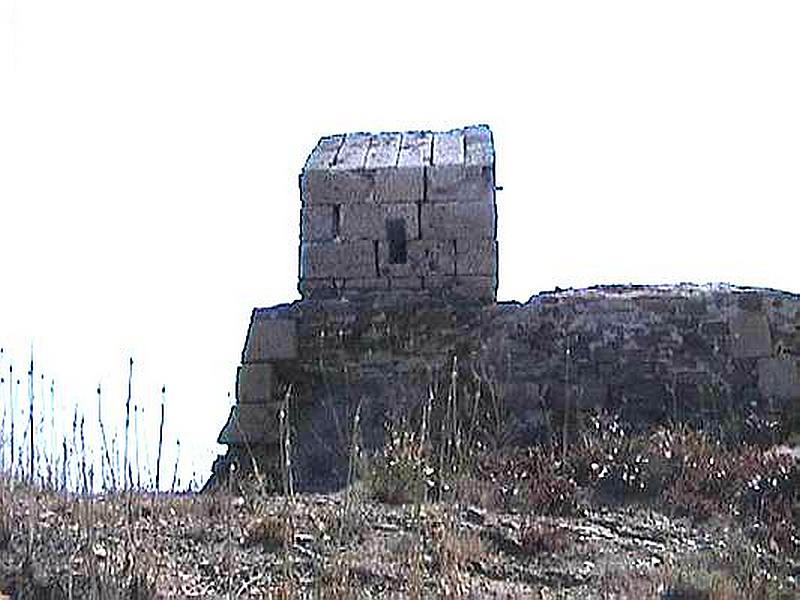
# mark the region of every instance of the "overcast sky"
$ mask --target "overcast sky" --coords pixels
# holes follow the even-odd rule
[[[93,405],[98,381],[108,402],[124,403],[128,356],[134,356],[134,395],[152,416],[166,383],[168,435],[183,442],[182,470],[204,472],[220,448],[213,443],[225,419],[251,309],[296,299],[299,198],[296,176],[320,135],[361,130],[443,129],[484,122],[493,128],[497,156],[500,299],[524,300],[540,290],[605,283],[729,282],[799,291],[800,173],[800,6],[795,2],[392,2],[276,2],[0,0],[0,345],[22,370],[32,342],[39,366],[56,381],[56,401],[64,407]]]

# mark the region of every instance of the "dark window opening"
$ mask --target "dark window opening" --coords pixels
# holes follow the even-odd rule
[[[389,244],[389,264],[405,264],[407,261],[407,255],[406,242],[407,238],[406,229],[406,224],[404,219],[390,219],[386,220],[387,237]]]
[[[339,236],[340,232],[341,215],[340,212],[340,205],[333,205],[332,237],[336,238]]]

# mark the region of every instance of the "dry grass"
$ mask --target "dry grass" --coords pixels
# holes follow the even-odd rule
[[[464,598],[481,588],[497,595],[514,588],[506,597],[523,597],[554,587],[582,593],[600,590],[610,597],[659,593],[665,598],[780,598],[786,589],[796,593],[797,585],[785,584],[786,565],[776,565],[776,555],[800,559],[800,471],[796,461],[748,444],[728,446],[706,434],[679,427],[632,433],[615,418],[601,415],[587,421],[579,439],[527,448],[499,447],[480,437],[503,419],[494,394],[478,386],[475,398],[458,396],[456,361],[446,399],[438,404],[431,393],[418,421],[390,425],[384,447],[375,457],[362,456],[358,407],[353,417],[349,484],[342,494],[314,498],[295,495],[292,467],[291,388],[286,393],[280,417],[279,496],[256,469],[251,481],[229,477],[219,489],[205,495],[155,494],[143,491],[142,477],[130,466],[138,463],[139,439],[127,439],[122,472],[114,471],[114,455],[102,434],[101,480],[108,493],[94,494],[94,473],[85,449],[82,420],[75,413],[70,449],[64,441],[61,483],[56,480],[59,464],[31,459],[28,469],[44,463],[46,477],[16,469],[15,476],[0,475],[0,592],[23,598],[148,598],[167,597],[282,598],[308,597],[337,598],[379,597]],[[642,534],[619,533],[580,518],[599,506],[623,508],[650,503],[671,515],[690,515],[699,527],[711,517],[745,530],[734,555],[721,556],[713,549],[714,561],[693,560],[664,567],[584,567],[605,555],[635,553]],[[657,539],[639,553],[650,558],[654,543],[668,557],[683,552],[677,532],[670,550]]]

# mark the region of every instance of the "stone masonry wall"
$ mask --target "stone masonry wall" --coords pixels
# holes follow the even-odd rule
[[[231,447],[231,456],[251,454],[242,450],[249,444],[264,455],[274,453],[278,440],[277,414],[287,385],[292,384],[292,413],[296,474],[300,486],[314,489],[338,484],[346,471],[349,425],[356,405],[360,405],[365,448],[380,448],[386,423],[416,413],[432,391],[439,402],[447,395],[454,357],[458,357],[458,394],[463,398],[490,397],[503,414],[502,438],[509,443],[528,443],[553,434],[566,397],[580,410],[609,409],[643,425],[667,419],[689,420],[705,427],[717,427],[755,411],[765,414],[800,401],[800,296],[771,290],[688,286],[605,287],[541,294],[525,304],[434,301],[417,302],[411,293],[403,303],[381,301],[380,296],[366,302],[307,301],[254,311],[237,380],[237,404],[219,440]]]
[[[492,421],[486,442],[525,444],[552,436],[564,414],[576,425],[582,411],[607,409],[643,426],[666,419],[691,421],[705,428],[737,427],[749,413],[767,414],[800,404],[800,296],[778,291],[720,286],[609,286],[542,294],[524,303],[496,303],[497,256],[493,145],[489,127],[481,126],[437,133],[352,134],[322,138],[310,156],[301,176],[300,302],[254,310],[236,379],[236,402],[218,439],[230,449],[214,469],[235,461],[248,468],[255,459],[267,471],[280,454],[280,416],[287,397],[295,476],[301,489],[327,488],[341,484],[347,469],[353,416],[358,409],[363,447],[368,451],[381,447],[386,424],[414,417],[432,397],[435,411],[450,398]]]
[[[497,257],[494,164],[491,130],[485,126],[474,126],[452,131],[338,135],[322,138],[308,159],[300,177],[301,197],[301,247],[299,290],[303,298],[357,297],[365,293],[378,292],[389,295],[401,290],[409,290],[450,293],[494,301],[497,282]]]

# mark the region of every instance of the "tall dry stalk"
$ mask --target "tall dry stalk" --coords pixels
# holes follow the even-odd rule
[[[130,489],[132,481],[129,464],[129,457],[128,453],[129,449],[130,408],[132,393],[132,379],[133,359],[132,356],[129,360],[129,372],[127,393],[126,406],[126,412],[124,436],[124,449],[123,472],[123,476],[125,483],[124,488],[126,491]]]
[[[160,484],[161,462],[162,456],[163,436],[165,412],[165,385],[162,385],[161,395],[162,394],[159,432],[157,456],[155,487],[157,492],[160,490]]]
[[[111,480],[111,490],[117,490],[115,470],[112,463],[106,436],[104,424],[102,417],[102,397],[101,386],[99,383],[97,387],[98,407],[98,418],[99,428],[101,435],[101,441],[103,448],[103,452],[101,455],[101,470],[104,488],[108,489],[106,477],[107,472]]]
[[[51,478],[50,485],[55,488],[57,475],[57,447],[55,425],[55,380],[51,378],[50,391],[50,451],[52,464],[50,468],[51,472]]]
[[[14,396],[13,377],[13,364],[9,364],[9,391],[10,417],[10,471],[11,477],[13,480],[15,468],[15,450],[16,444],[15,437],[16,405]]]
[[[283,537],[283,566],[286,589],[291,589],[291,583],[294,579],[290,550],[294,540],[294,489],[292,467],[292,457],[290,407],[290,402],[293,388],[290,383],[287,388],[279,414],[279,428],[281,443],[281,465],[283,488],[285,503],[285,517],[289,533]]]
[[[445,478],[447,473],[452,474],[453,470],[457,468],[456,462],[461,450],[457,392],[458,370],[458,357],[454,355],[451,370],[445,412],[441,425],[441,438],[439,447],[438,466],[439,488],[438,493],[441,501],[443,492],[446,488]]]
[[[563,415],[562,436],[562,463],[566,460],[568,440],[568,427],[569,409],[571,377],[570,371],[571,363],[571,350],[569,337],[566,338],[565,359],[565,376],[564,399]]]
[[[294,499],[294,491],[291,454],[292,454],[290,423],[290,402],[292,391],[291,383],[287,388],[282,405],[279,411],[279,429],[281,444],[281,466],[284,497]]]
[[[362,401],[359,400],[353,416],[349,455],[348,474],[346,491],[337,533],[339,544],[342,545],[345,537],[345,529],[350,527],[354,501],[354,485],[360,468],[361,456],[361,435],[360,424]]]
[[[140,448],[139,425],[139,413],[142,409],[136,401],[134,404],[134,445],[134,459],[136,464],[135,468],[136,476],[136,489],[141,491],[141,473],[142,469],[140,461],[139,448]]]
[[[31,347],[30,369],[28,373],[29,379],[29,465],[29,472],[28,477],[30,482],[33,483],[34,473],[34,463],[35,459],[34,436],[34,369],[33,348]]]
[[[171,491],[173,494],[176,490],[176,487],[178,483],[178,474],[180,454],[180,440],[176,440],[176,455],[173,474],[173,477],[171,485]]]
[[[6,436],[6,422],[10,408],[4,401],[3,404],[3,409],[2,422],[0,425],[0,435],[2,435],[2,444],[0,444],[0,473],[5,474],[6,472],[6,447],[7,443]],[[0,396],[4,390],[5,378],[0,375]],[[2,359],[3,349],[0,347],[0,368],[2,365]]]

